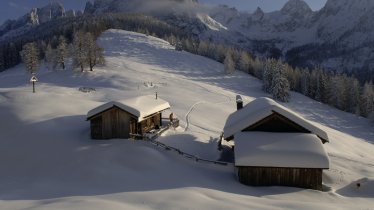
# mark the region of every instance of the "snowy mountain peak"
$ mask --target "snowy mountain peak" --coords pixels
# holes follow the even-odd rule
[[[37,8],[33,8],[30,12],[29,14],[29,18],[31,25],[39,25],[38,9]]]
[[[256,21],[261,20],[264,16],[265,14],[263,10],[259,7],[258,6],[255,12],[254,12],[252,16],[252,20]]]
[[[57,2],[51,2],[51,3],[44,7],[40,8],[38,12],[39,18],[39,22],[41,23],[45,22],[65,16],[65,9],[62,4],[61,4]]]
[[[212,18],[208,15],[201,14],[197,14],[197,18],[206,26],[210,29],[214,31],[228,30],[227,29],[227,27],[223,26],[223,25]]]
[[[284,6],[281,10],[281,11],[283,14],[287,14],[292,16],[296,16],[298,17],[308,15],[312,13],[313,12],[312,10],[306,2],[302,0],[289,0]]]
[[[351,13],[355,12],[359,12],[361,14],[364,12],[366,12],[371,9],[374,9],[374,1],[370,0],[357,0],[353,1],[349,0],[327,0],[325,7],[321,10],[330,15],[334,15],[342,11]]]
[[[158,11],[167,12],[173,10],[175,6],[179,7],[188,6],[187,9],[191,6],[194,6],[198,4],[198,0],[156,0],[158,1],[150,0],[96,0],[92,2],[89,1],[86,3],[85,12],[86,13],[90,14],[110,12],[151,12],[160,12]]]

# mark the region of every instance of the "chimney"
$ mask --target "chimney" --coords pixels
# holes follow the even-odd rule
[[[243,101],[241,96],[239,95],[237,95],[236,98],[237,110],[239,110],[243,108]]]

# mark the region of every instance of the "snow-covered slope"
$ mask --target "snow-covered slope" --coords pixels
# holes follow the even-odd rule
[[[165,41],[152,37],[125,31],[109,30],[99,38],[99,43],[104,47],[107,64],[92,72],[50,71],[43,69],[38,72],[37,93],[33,94],[28,75],[22,65],[0,74],[0,209],[167,209],[350,209],[370,209],[374,204],[373,129],[367,120],[337,110],[311,100],[298,94],[292,94],[292,102],[283,105],[294,110],[304,117],[316,123],[328,132],[331,143],[324,145],[331,159],[330,170],[325,171],[323,178],[326,192],[282,187],[250,187],[242,185],[234,178],[234,167],[213,165],[192,161],[165,150],[159,149],[145,142],[136,142],[129,140],[93,141],[89,138],[89,124],[85,119],[85,113],[103,103],[143,95],[152,95],[156,92],[172,106],[172,110],[181,121],[181,127],[166,133],[157,140],[204,158],[218,159],[217,140],[228,115],[236,109],[235,96],[240,93],[246,103],[258,97],[268,96],[261,91],[261,82],[241,72],[226,77],[222,65],[206,58],[175,50]],[[96,90],[88,93],[80,92],[79,87],[90,87]],[[355,187],[359,181],[361,188]]]

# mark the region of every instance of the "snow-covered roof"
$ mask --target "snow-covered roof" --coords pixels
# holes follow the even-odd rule
[[[224,137],[228,138],[240,132],[244,129],[250,126],[271,115],[275,112],[283,116],[302,127],[314,134],[325,141],[329,142],[329,139],[327,133],[318,127],[291,110],[279,104],[273,100],[268,98],[259,98],[249,103],[240,110],[236,111],[229,116],[226,122],[224,129]]]
[[[321,141],[319,140],[317,136],[313,134],[295,133],[279,133],[257,132],[242,132],[235,135],[235,166],[269,167],[305,168],[314,168],[329,169],[329,159]]]
[[[154,95],[146,95],[148,96],[143,96],[131,98],[125,100],[117,101],[113,101],[102,105],[88,112],[87,119],[88,119],[115,106],[137,117],[138,117],[138,122],[142,121],[147,117],[153,114],[171,108],[168,102],[160,98],[156,99]]]

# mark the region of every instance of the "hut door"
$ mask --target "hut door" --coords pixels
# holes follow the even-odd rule
[[[130,122],[130,133],[133,134],[137,134],[136,123],[137,122],[133,119],[131,119]]]

